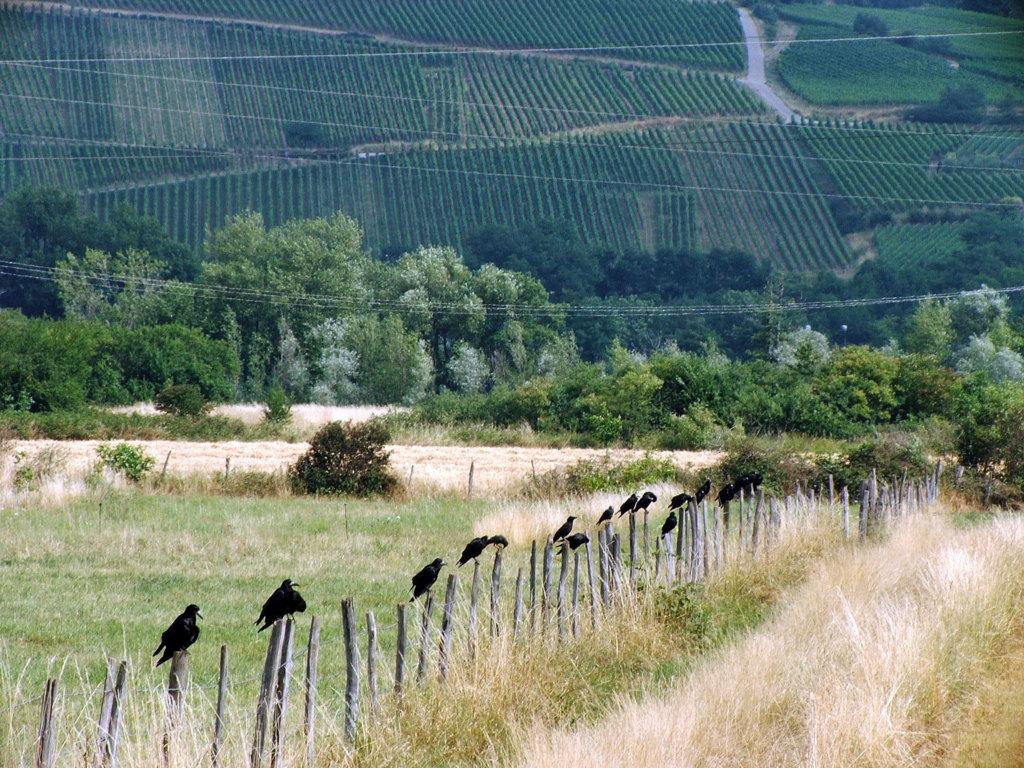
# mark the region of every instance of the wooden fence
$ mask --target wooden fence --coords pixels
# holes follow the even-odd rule
[[[537,642],[567,643],[598,629],[605,616],[636,597],[639,586],[661,585],[667,588],[704,579],[745,557],[754,560],[770,556],[783,527],[827,521],[842,530],[845,539],[864,539],[896,518],[928,510],[939,498],[940,462],[928,477],[910,480],[904,475],[881,482],[874,472],[861,484],[855,519],[851,520],[851,496],[846,486],[837,492],[830,479],[825,489],[797,488],[785,498],[766,497],[763,490],[748,499],[742,494],[723,506],[688,504],[672,533],[652,536],[647,512],[628,515],[625,538],[607,523],[597,530],[595,539],[572,551],[548,541],[531,543],[528,561],[516,566],[513,590],[505,597],[505,554],[502,549],[495,550],[489,583],[488,634],[495,639],[508,635],[514,644]],[[477,655],[484,585],[481,564],[475,560],[467,610],[457,611],[459,576],[451,574],[421,599],[414,676],[409,667],[413,660],[410,638],[417,630],[411,619],[410,603],[398,604],[396,614],[392,684],[384,688],[377,621],[372,611],[365,614],[365,632],[359,632],[356,604],[350,597],[342,602],[342,630],[345,652],[343,738],[354,742],[362,723],[377,716],[383,695],[400,700],[407,686],[447,680],[454,664],[473,662]],[[295,661],[295,621],[277,621],[270,634],[254,713],[249,761],[251,768],[280,765]],[[109,768],[117,764],[128,672],[126,662],[110,660],[101,698],[92,766]],[[320,617],[313,616],[304,651],[302,742],[305,765],[314,765],[321,629]],[[169,765],[188,687],[188,654],[179,652],[172,659],[166,695],[166,726],[162,739],[164,763]],[[44,768],[54,766],[58,679],[48,678],[43,695],[34,766]],[[220,765],[225,728],[225,704],[229,688],[229,651],[222,645],[209,759],[214,768]],[[454,646],[456,622],[464,617],[464,652]],[[438,638],[435,642],[435,590],[443,594]],[[365,664],[360,653],[360,641],[366,645]]]

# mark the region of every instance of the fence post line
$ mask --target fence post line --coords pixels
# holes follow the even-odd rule
[[[402,694],[405,674],[407,646],[407,604],[403,602],[397,605],[397,630],[394,691],[396,696],[400,699]]]
[[[278,620],[273,626],[267,650],[256,712],[253,744],[250,754],[250,762],[251,768],[258,768],[262,766],[265,748],[266,731],[273,697],[273,689],[282,647],[283,633],[283,622]]]
[[[457,583],[457,576],[453,573],[448,575],[442,618],[441,635],[439,650],[439,673],[441,681],[447,681],[451,650],[451,637],[454,620],[455,602]]]
[[[594,567],[591,552],[590,541],[584,543],[586,555],[590,602],[591,607],[592,629],[597,631],[597,596],[595,592],[595,578]]]
[[[536,628],[536,587],[537,565],[537,542],[534,538],[531,545],[529,602],[530,613],[529,630],[531,636],[535,634]]]
[[[354,599],[350,597],[345,599],[342,603],[344,637],[346,660],[345,710],[344,729],[345,737],[350,743],[354,742],[358,723],[360,680],[358,640],[355,611]]]
[[[220,748],[223,738],[225,719],[224,715],[228,690],[228,672],[229,654],[227,645],[222,645],[220,649],[220,657],[217,701],[216,705],[213,742],[211,748],[211,762],[214,768],[218,768]]]
[[[111,703],[109,737],[105,747],[105,752],[103,756],[103,764],[112,768],[116,765],[117,750],[119,745],[120,729],[123,713],[124,698],[126,685],[127,663],[123,661],[118,664]]]
[[[491,582],[490,617],[490,629],[492,638],[501,634],[501,622],[499,601],[500,593],[500,586],[503,557],[503,548],[495,548]]]
[[[525,577],[524,569],[520,567],[517,572],[517,576],[513,617],[513,640],[518,640],[521,631],[521,627],[523,611],[523,593]]]
[[[428,590],[425,603],[423,605],[419,654],[417,673],[417,678],[419,682],[423,682],[426,678],[428,672],[429,662],[429,649],[431,622],[431,617],[434,602],[432,590]]]
[[[367,681],[370,703],[370,709],[369,716],[371,720],[375,720],[378,713],[378,699],[379,695],[377,666],[378,654],[378,635],[374,612],[369,610],[366,615],[367,633]]]
[[[169,764],[172,738],[174,733],[177,729],[183,704],[184,689],[188,672],[188,654],[183,651],[176,651],[172,657],[169,672],[167,695],[168,701],[166,729],[163,735],[162,744],[163,757],[165,764]]]
[[[292,673],[294,634],[295,620],[289,617],[285,622],[281,656],[279,661],[275,691],[271,745],[271,768],[277,768],[280,760],[282,734],[284,730],[287,711],[287,699]]]
[[[306,665],[304,729],[307,765],[313,765],[315,737],[315,724],[317,685],[318,681],[318,663],[320,643],[321,620],[319,616],[313,616],[311,620],[310,632],[307,647]]]
[[[46,680],[42,700],[40,722],[35,764],[36,768],[51,768],[53,764],[54,752],[54,734],[55,726],[54,717],[58,683],[56,678],[51,677]]]
[[[471,590],[470,609],[468,627],[468,647],[469,659],[471,664],[475,661],[476,649],[476,634],[478,622],[478,607],[480,572],[480,565],[478,559],[474,559],[474,570]]]

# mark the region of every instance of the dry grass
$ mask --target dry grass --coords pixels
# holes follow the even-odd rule
[[[334,421],[345,421],[362,422],[395,410],[394,406],[330,406],[315,404],[294,404],[291,410],[293,427],[302,432],[310,432],[327,423]],[[212,409],[211,414],[237,419],[249,425],[257,424],[264,420],[264,406],[258,403],[219,404]],[[125,406],[113,407],[108,410],[117,413],[155,415],[159,413],[152,403],[146,402]]]
[[[940,519],[924,519],[902,526],[887,543],[850,552],[829,562],[788,604],[770,624],[703,663],[693,675],[671,693],[649,700],[623,701],[617,713],[597,724],[576,730],[536,728],[524,736],[523,766],[676,766],[941,766],[958,747],[958,727],[969,718],[993,673],[991,663],[1024,625],[1024,521],[1012,518],[967,531],[955,531]],[[1011,762],[992,762],[992,766],[1020,765],[1018,752]],[[1020,744],[1020,721],[1013,723]]]

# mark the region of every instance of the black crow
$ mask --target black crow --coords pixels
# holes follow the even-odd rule
[[[471,559],[475,560],[483,551],[489,543],[488,536],[478,537],[471,540],[465,547],[456,565],[460,567]]]
[[[620,506],[618,510],[619,517],[628,512],[633,512],[633,511],[638,500],[637,494],[633,493],[630,497],[625,500]]]
[[[575,516],[569,516],[565,522],[554,532],[552,539],[554,543],[568,536],[572,529],[573,523],[576,518]]]
[[[184,651],[196,641],[200,633],[196,618],[203,618],[198,605],[190,604],[170,625],[162,634],[160,644],[152,655],[156,656],[163,649],[163,655],[155,666],[159,666],[173,657],[177,651]]]
[[[663,537],[674,529],[676,528],[678,520],[674,511],[671,510],[661,529],[661,536]]]
[[[421,595],[430,590],[437,579],[444,562],[441,558],[437,558],[424,567],[412,577],[412,597],[409,602],[412,602]]]
[[[262,632],[280,619],[296,612],[303,612],[306,607],[306,603],[300,594],[293,589],[297,585],[289,579],[285,579],[282,583],[263,604],[259,618],[253,623],[258,624],[262,621],[266,623],[257,631]]]
[[[559,548],[559,553],[563,552],[567,543],[571,550],[573,550],[590,541],[589,536],[585,533],[576,533],[569,536],[563,540]]]
[[[487,545],[493,545],[496,547],[506,548],[509,544],[507,538],[501,535],[487,537]]]
[[[681,508],[693,500],[693,497],[687,493],[684,492],[671,498],[669,509],[672,510]]]
[[[611,520],[613,516],[615,511],[613,506],[609,506],[606,510],[603,511],[599,518],[597,522],[597,526],[599,526],[603,523]]]
[[[657,496],[653,493],[649,491],[645,491],[634,507],[634,512],[641,511],[646,511],[650,504],[657,501]]]
[[[711,480],[707,479],[700,487],[697,491],[694,500],[696,504],[699,504],[707,495],[711,490]]]
[[[733,500],[738,490],[731,484],[727,484],[721,488],[717,496],[718,503],[723,506]]]
[[[756,491],[763,482],[763,477],[755,471],[748,473],[749,485],[751,489]]]

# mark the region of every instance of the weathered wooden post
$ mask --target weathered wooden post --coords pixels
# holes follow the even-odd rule
[[[557,613],[559,642],[565,642],[566,628],[567,609],[566,602],[566,582],[568,574],[568,563],[569,547],[566,541],[562,541],[561,548],[560,569],[559,573],[557,591]]]
[[[635,589],[637,577],[637,553],[636,516],[634,512],[628,513],[629,523],[629,545],[630,563],[629,584],[632,589]]]
[[[471,500],[472,498],[474,476],[475,466],[475,460],[471,461],[471,465],[469,471],[468,483],[467,490],[467,500]]]
[[[552,604],[553,552],[553,544],[550,535],[546,542],[543,555],[543,573],[541,615],[542,631],[546,633],[549,623],[550,611]]]
[[[612,580],[612,590],[613,594],[620,595],[622,590],[621,569],[621,538],[618,534],[614,534],[611,539],[609,550],[610,562],[610,568]]]
[[[432,589],[427,592],[425,603],[423,605],[420,643],[417,676],[418,681],[422,683],[426,678],[428,672],[429,662],[428,656],[429,652],[431,621],[431,617],[434,602]]]
[[[407,606],[404,602],[397,605],[397,629],[394,691],[397,698],[401,698],[403,690],[406,663],[407,643]]]
[[[480,573],[480,565],[478,559],[474,559],[474,571],[471,589],[470,608],[468,627],[468,653],[471,665],[475,660],[476,650],[476,634],[478,622],[478,608]]]
[[[451,648],[451,638],[454,621],[457,578],[456,574],[449,574],[446,587],[446,591],[442,617],[441,638],[439,649],[439,673],[441,681],[446,681],[450,662]]]
[[[254,739],[250,754],[250,768],[260,768],[263,764],[266,742],[266,735],[270,717],[275,685],[282,647],[284,632],[284,621],[278,620],[273,626],[265,660],[255,719]]]
[[[609,592],[610,572],[609,574],[608,539],[610,529],[609,525],[599,529],[598,536],[598,548],[599,586],[602,605],[607,607],[610,599]]]
[[[163,756],[165,764],[169,764],[173,735],[177,729],[183,704],[184,690],[188,672],[188,654],[183,651],[178,651],[173,654],[170,667],[167,692],[168,696],[167,717],[166,729],[163,735],[162,744]]]
[[[848,487],[844,485],[841,491],[842,515],[842,523],[844,536],[844,540],[849,540],[849,500]]]
[[[282,736],[284,732],[287,710],[287,701],[292,673],[294,634],[294,619],[290,618],[285,620],[284,636],[275,689],[275,696],[271,745],[271,768],[277,768],[280,761]]]
[[[860,504],[859,521],[859,536],[861,541],[865,540],[867,536],[868,526],[868,518],[870,511],[869,481],[865,479],[862,483]]]
[[[649,511],[645,508],[643,511],[644,516],[643,521],[643,553],[646,560],[650,553],[649,538]]]
[[[517,573],[514,608],[513,615],[513,640],[518,640],[520,635],[523,615],[523,596],[525,577],[524,569],[520,566]]]
[[[346,598],[342,603],[344,638],[346,653],[346,674],[344,731],[345,737],[350,743],[354,742],[358,723],[360,679],[358,641],[354,602],[353,598]]]
[[[211,762],[214,768],[218,768],[220,751],[223,738],[225,723],[225,709],[229,686],[228,673],[229,654],[227,645],[222,645],[220,649],[218,692],[216,705],[213,742],[211,748]]]
[[[94,765],[102,766],[108,752],[108,746],[110,731],[110,719],[113,702],[114,691],[117,669],[117,663],[114,658],[107,657],[107,672],[103,689],[99,719]]]
[[[591,611],[592,621],[592,628],[595,632],[597,628],[597,596],[595,590],[595,578],[594,567],[591,552],[590,543],[588,540],[584,545],[586,554]]]
[[[529,627],[530,635],[533,636],[536,630],[536,587],[537,565],[537,541],[533,540],[531,546],[530,571],[529,600],[530,617],[529,622]]]
[[[379,695],[377,666],[378,646],[378,632],[374,612],[369,610],[366,615],[367,629],[367,681],[370,703],[370,719],[375,720],[378,713],[378,699]]]
[[[318,665],[320,642],[321,620],[319,616],[312,616],[307,648],[305,678],[306,676],[305,693],[304,730],[307,765],[313,765],[314,758],[315,736],[316,704],[318,677]]]
[[[763,534],[762,533],[764,513],[764,488],[759,488],[757,494],[751,528],[751,546],[752,556],[755,561],[758,559],[760,540]]]
[[[571,619],[571,627],[573,638],[579,637],[578,621],[578,603],[579,581],[579,571],[580,561],[578,550],[573,552],[573,569],[572,592],[572,602],[570,615]]]
[[[118,665],[113,690],[109,720],[109,737],[105,743],[104,752],[101,756],[101,764],[109,768],[113,768],[116,764],[117,752],[120,736],[120,728],[123,717],[123,713],[127,668],[126,662],[122,661]]]
[[[491,589],[490,627],[492,638],[500,635],[501,629],[500,612],[499,608],[500,586],[503,557],[503,550],[499,548],[494,551],[494,559],[492,571]]]
[[[58,683],[56,678],[51,677],[46,680],[42,702],[35,764],[35,768],[52,768],[54,755],[55,738],[54,717]]]

